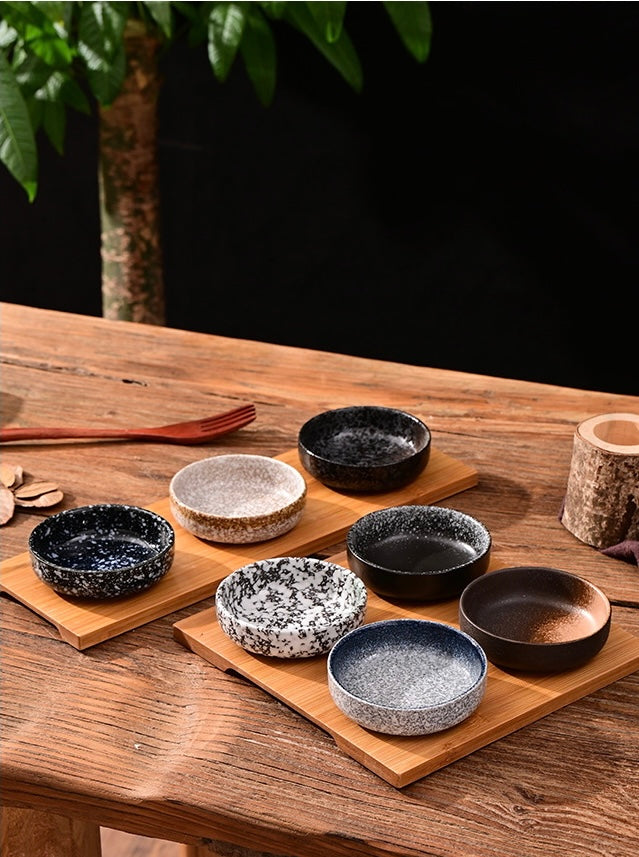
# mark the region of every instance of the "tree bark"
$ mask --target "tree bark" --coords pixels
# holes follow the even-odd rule
[[[572,459],[561,520],[562,524],[580,540],[597,548],[608,548],[626,541],[639,539],[639,414],[615,413],[593,417],[579,424],[574,435]]]
[[[140,22],[130,22],[125,33],[125,45],[127,57],[127,72],[122,91],[110,106],[100,108],[99,155],[99,183],[102,260],[102,313],[105,318],[126,320],[154,324],[165,324],[165,306],[162,251],[161,246],[157,146],[157,103],[161,84],[157,60],[158,40],[135,26]]]

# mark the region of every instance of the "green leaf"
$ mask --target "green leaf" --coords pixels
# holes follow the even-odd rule
[[[18,35],[16,30],[10,26],[8,22],[0,18],[0,48],[6,48],[12,45],[17,39]]]
[[[26,54],[19,53],[16,63],[14,60],[13,72],[16,80],[24,97],[27,98],[47,83],[52,73],[52,69],[40,58],[32,54],[24,53]]]
[[[22,35],[27,24],[32,24],[39,27],[44,26],[48,19],[37,7],[35,3],[29,2],[0,2],[0,16],[14,26]]]
[[[36,144],[27,108],[4,52],[0,50],[0,160],[25,190],[30,202],[34,201],[37,191],[37,178],[38,164]]]
[[[222,82],[226,80],[238,50],[243,34],[247,18],[244,4],[231,2],[216,3],[209,16],[208,35],[208,56],[216,78]]]
[[[345,29],[342,29],[340,36],[334,43],[328,43],[325,38],[325,34],[315,21],[305,3],[297,2],[287,4],[285,18],[302,32],[337,70],[351,87],[357,92],[361,91],[363,83],[363,74],[360,61],[356,51]]]
[[[163,33],[167,38],[171,38],[173,26],[172,21],[171,6],[171,2],[144,2],[144,6]]]
[[[44,110],[44,103],[41,101],[33,97],[25,98],[25,102],[27,106],[31,125],[34,136],[37,138],[37,133],[40,127]]]
[[[35,55],[39,57],[51,67],[59,69],[69,66],[73,60],[74,54],[68,43],[58,36],[50,22],[44,31],[34,25],[28,24],[25,30],[25,44]]]
[[[43,2],[34,2],[31,4],[44,14],[51,22],[63,21],[67,11],[67,7],[71,4],[64,2],[55,2],[55,0],[46,0]]]
[[[177,0],[171,4],[173,9],[178,14],[177,30],[185,28],[186,26],[188,46],[194,47],[206,42],[208,37],[208,22],[209,16],[214,4],[210,2],[204,2],[195,4],[188,2],[181,2]],[[179,19],[184,17],[184,22]]]
[[[87,78],[91,91],[102,106],[109,106],[120,92],[125,78],[126,70],[126,57],[123,44],[115,56],[110,64],[101,63],[98,69],[87,68]]]
[[[78,48],[80,55],[85,62],[89,71],[100,71],[108,74],[111,65],[123,48],[123,36],[126,19],[116,3],[92,2],[82,4],[78,29]],[[129,4],[120,4],[125,8]]]
[[[39,89],[35,93],[35,98],[40,101],[55,102],[71,106],[78,111],[86,114],[90,114],[90,106],[83,90],[75,80],[60,72],[53,72]]]
[[[276,50],[275,41],[270,27],[265,17],[258,8],[251,8],[248,14],[243,38],[240,45],[240,49],[248,75],[262,105],[266,107],[271,104],[275,93],[276,77]]]
[[[64,140],[66,128],[66,111],[63,104],[54,102],[44,102],[42,118],[42,125],[51,143],[60,156],[64,153]]]
[[[63,102],[78,111],[88,115],[92,111],[89,102],[83,90],[77,82],[72,78],[64,76],[60,92],[60,96]]]
[[[274,19],[279,19],[283,17],[287,4],[286,0],[280,0],[280,2],[259,2],[259,5],[268,16]]]
[[[382,2],[399,36],[407,49],[418,62],[423,62],[427,59],[430,52],[432,29],[432,21],[428,2]]]
[[[342,31],[343,21],[346,9],[346,2],[307,2],[306,4],[312,16],[320,28],[324,32],[326,40],[331,44],[337,41]]]

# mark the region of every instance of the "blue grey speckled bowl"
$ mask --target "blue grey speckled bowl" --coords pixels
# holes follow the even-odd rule
[[[487,659],[481,647],[469,636],[444,623],[415,619],[381,620],[365,625],[347,634],[333,646],[328,657],[328,687],[334,702],[345,715],[365,728],[392,735],[424,735],[448,729],[466,719],[477,709],[485,693],[487,670]]]
[[[28,544],[33,570],[40,579],[60,594],[92,599],[115,598],[145,590],[162,578],[169,570],[173,562],[175,546],[175,533],[170,523],[158,514],[140,507],[118,504],[96,504],[62,511],[42,521],[31,532]]]
[[[215,598],[218,622],[223,632],[241,647],[253,653],[282,658],[300,658],[326,653],[339,638],[363,623],[367,600],[366,588],[359,578],[346,568],[324,560],[302,557],[281,557],[256,561],[233,572],[219,584]]]
[[[388,598],[416,601],[442,600],[458,596],[466,585],[483,574],[488,568],[491,549],[491,536],[484,524],[463,512],[445,507],[422,505],[406,505],[375,510],[357,520],[348,531],[346,542],[349,567],[376,593]]]
[[[303,424],[298,434],[298,454],[305,469],[319,481],[331,488],[347,492],[383,492],[395,490],[412,482],[426,467],[430,456],[431,434],[427,426],[415,416],[404,411],[387,407],[366,405],[333,409],[316,415]]]

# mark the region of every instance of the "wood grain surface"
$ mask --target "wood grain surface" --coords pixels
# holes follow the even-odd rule
[[[4,594],[0,599],[2,636],[1,759],[0,794],[6,807],[32,809],[160,840],[225,850],[236,847],[298,857],[431,857],[633,857],[639,846],[639,673],[621,678],[399,790],[343,752],[328,733],[242,677],[218,670],[173,639],[172,626],[213,605],[211,596],[81,652],[61,641],[54,626],[18,601]],[[35,477],[57,482],[66,494],[60,509],[105,500],[149,505],[164,499],[170,474],[189,462],[216,452],[254,452],[275,456],[294,447],[301,423],[322,409],[371,402],[410,410],[430,425],[434,447],[478,470],[478,484],[441,502],[483,519],[492,533],[494,560],[506,564],[545,564],[580,573],[601,587],[613,603],[613,624],[639,638],[639,576],[636,566],[606,557],[578,540],[559,523],[576,424],[597,413],[639,412],[639,398],[452,372],[45,311],[7,304],[1,305],[2,415],[3,424],[157,424],[209,414],[249,400],[257,405],[257,420],[243,429],[202,448],[131,442],[2,444],[2,460],[20,464]],[[3,561],[25,551],[30,530],[45,512],[20,511],[0,532]],[[343,550],[342,543],[325,548],[329,556]]]
[[[452,728],[432,735],[409,737],[385,735],[362,728],[340,712],[332,701],[327,685],[326,656],[286,660],[255,655],[242,649],[223,633],[217,621],[215,607],[210,607],[173,625],[174,638],[219,669],[233,671],[254,683],[329,733],[341,749],[396,787],[403,787],[583,696],[639,669],[639,639],[617,626],[612,627],[607,642],[598,655],[579,668],[554,674],[536,674],[503,670],[489,663],[485,695],[477,709],[469,718]],[[369,591],[365,623],[400,618],[415,618],[444,623],[458,628],[458,599],[422,604],[392,603]],[[333,562],[348,567],[346,551],[329,558]],[[496,567],[492,562],[489,571]]]
[[[382,494],[348,495],[334,492],[306,473],[300,463],[296,449],[291,449],[276,457],[294,467],[305,476],[307,483],[307,500],[300,522],[291,530],[278,538],[253,544],[235,545],[214,544],[196,537],[181,527],[172,516],[169,499],[165,498],[147,507],[169,520],[175,531],[175,559],[169,572],[156,584],[147,590],[125,598],[95,601],[61,596],[39,579],[33,571],[28,551],[0,563],[0,590],[12,596],[54,624],[62,639],[79,649],[84,649],[214,594],[220,581],[232,571],[254,561],[275,556],[305,556],[342,538],[358,517],[385,506],[409,503],[433,503],[474,485],[478,482],[477,470],[433,448],[427,467],[413,483],[399,490]]]

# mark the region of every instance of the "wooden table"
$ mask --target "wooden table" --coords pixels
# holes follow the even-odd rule
[[[2,598],[2,749],[3,855],[47,854],[99,855],[99,825],[186,844],[190,853],[246,854],[254,851],[302,857],[418,855],[631,857],[639,847],[639,674],[633,673],[398,790],[337,748],[331,736],[244,678],[217,669],[173,639],[172,626],[213,603],[211,597],[80,652],[61,640],[55,627],[12,597]],[[570,465],[573,433],[578,422],[600,413],[639,412],[639,398],[410,366],[2,304],[2,423],[157,425],[218,412],[245,401],[257,404],[257,419],[250,426],[203,447],[113,442],[37,443],[2,446],[2,460],[21,464],[29,474],[58,482],[66,494],[62,508],[107,500],[148,506],[167,496],[169,479],[179,467],[206,455],[240,450],[275,456],[295,446],[298,427],[320,409],[372,402],[407,409],[428,422],[436,448],[477,468],[479,484],[442,502],[479,517],[492,530],[494,555],[504,564],[544,564],[573,570],[603,587],[613,604],[613,622],[639,637],[639,570],[633,565],[608,558],[577,540],[557,521]],[[25,551],[29,533],[41,514],[19,512],[2,530],[2,560]]]

